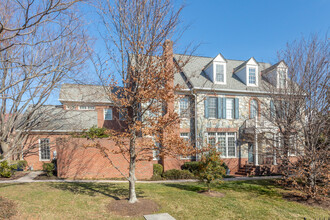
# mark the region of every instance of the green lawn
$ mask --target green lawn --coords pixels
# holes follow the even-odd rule
[[[263,180],[258,181],[225,182],[221,185],[215,186],[214,189],[227,194],[222,198],[214,198],[196,193],[204,187],[198,183],[177,184],[137,184],[137,190],[138,196],[152,199],[162,206],[160,212],[167,212],[177,219],[304,219],[327,219],[330,215],[330,211],[325,209],[312,207],[294,202],[289,202],[282,198],[281,193],[283,190],[274,186],[271,181]],[[18,206],[18,219],[104,219],[108,218],[115,219],[120,219],[120,217],[111,215],[107,211],[106,206],[112,199],[125,198],[127,194],[127,184],[66,183],[30,183],[28,184],[0,184],[0,195],[16,202]]]

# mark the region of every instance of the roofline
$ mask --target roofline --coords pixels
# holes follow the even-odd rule
[[[198,87],[194,87],[194,88],[190,90],[191,89],[182,89],[179,91],[189,91],[194,90],[209,91],[226,92],[238,93],[251,94],[255,93],[256,94],[271,94],[270,92],[262,91],[255,91],[239,90],[225,89],[209,88]]]
[[[191,89],[183,89],[176,91],[179,92],[185,92],[195,90],[205,91],[222,92],[238,93],[249,94],[258,94],[265,95],[274,94],[274,93],[265,91],[253,91],[241,90],[223,89],[209,88],[195,87]],[[276,95],[282,95],[282,93],[275,93]],[[290,93],[289,95],[291,95]]]
[[[85,130],[31,130],[27,132],[56,132],[60,133],[75,132],[82,132]]]
[[[209,58],[213,59],[214,58],[209,56],[195,55],[190,55],[175,53],[172,55],[177,55],[181,56],[179,55],[187,56],[196,57]],[[247,60],[232,59],[227,59],[227,58],[224,60],[229,61],[240,61],[244,62]],[[259,62],[255,61],[258,63],[263,64],[261,63],[266,64],[271,64],[267,62]],[[252,58],[253,58],[255,57],[250,57],[248,60]]]
[[[63,101],[66,102],[72,102],[87,103],[109,103],[113,104],[113,102],[112,101],[108,101],[104,102],[103,100],[103,102],[97,101],[90,101],[86,102],[88,101],[77,100],[63,99],[57,99],[61,102]]]

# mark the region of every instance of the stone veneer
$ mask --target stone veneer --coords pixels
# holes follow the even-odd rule
[[[263,107],[261,103],[267,103],[271,100],[264,96],[259,96],[251,94],[231,94],[217,93],[214,92],[210,93],[197,93],[197,141],[198,139],[197,147],[207,146],[207,132],[235,132],[237,136],[236,136],[239,141],[239,129],[249,117],[250,112],[249,107],[250,107],[249,103],[251,99],[255,98],[255,99],[259,100],[259,112],[265,111],[265,107]],[[204,114],[204,99],[208,96],[218,97],[233,98],[239,98],[239,119],[221,119],[205,118]],[[248,143],[238,142],[237,143],[236,153],[237,157],[241,154],[241,158],[248,158]],[[180,124],[180,128],[181,132],[193,131],[194,124],[190,119],[182,118]],[[262,140],[259,144],[259,151],[266,147]],[[175,106],[177,110],[179,108],[179,103],[177,102]],[[194,103],[190,97],[192,107],[194,108]],[[260,112],[259,115],[260,118]]]

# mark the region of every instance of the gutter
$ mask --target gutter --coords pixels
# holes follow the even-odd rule
[[[244,93],[249,94],[253,93],[262,94],[271,94],[273,93],[261,91],[257,91],[241,90],[224,89],[207,88],[199,87],[195,87],[192,90],[210,91],[226,92],[239,93]],[[191,91],[191,89],[181,89],[181,91]]]
[[[194,111],[195,115],[194,113],[194,129],[195,135],[194,133],[195,138],[195,142],[196,158],[196,162],[198,157],[197,152],[197,96],[195,92],[194,94],[194,88],[193,90],[192,88],[191,93],[194,97],[194,109],[195,107]]]
[[[32,132],[30,133],[35,133],[50,132],[64,133],[77,132],[82,132],[85,130],[30,130],[32,131],[27,131],[28,133]]]

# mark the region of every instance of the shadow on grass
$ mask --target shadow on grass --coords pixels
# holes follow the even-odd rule
[[[21,185],[26,185],[29,183],[0,183],[0,188],[4,188],[12,186]]]
[[[128,197],[128,190],[127,186],[117,185],[119,184],[103,183],[53,183],[52,182],[51,187],[65,191],[68,191],[72,193],[77,194],[92,196],[96,196],[97,194],[101,194],[105,196],[110,197],[116,200],[119,200],[124,199]],[[144,193],[141,189],[136,189],[136,193],[138,198],[143,198],[145,197],[141,195]]]
[[[276,189],[277,187],[275,182],[271,180],[250,180],[248,181],[233,181],[223,182],[220,184],[213,183],[212,186],[213,189],[222,190],[232,190],[238,192],[246,192],[255,193],[259,195],[265,195],[273,197],[274,196],[278,196],[280,195],[278,191]],[[162,184],[166,186],[177,188],[183,190],[195,192],[198,192],[206,189],[206,186],[201,184],[191,183],[193,184]]]
[[[218,189],[223,189],[232,190],[238,192],[247,192],[256,193],[259,195],[275,196],[279,196],[279,192],[275,189],[280,187],[276,186],[276,182],[272,180],[250,180],[246,181],[237,181],[225,182],[214,187]]]

